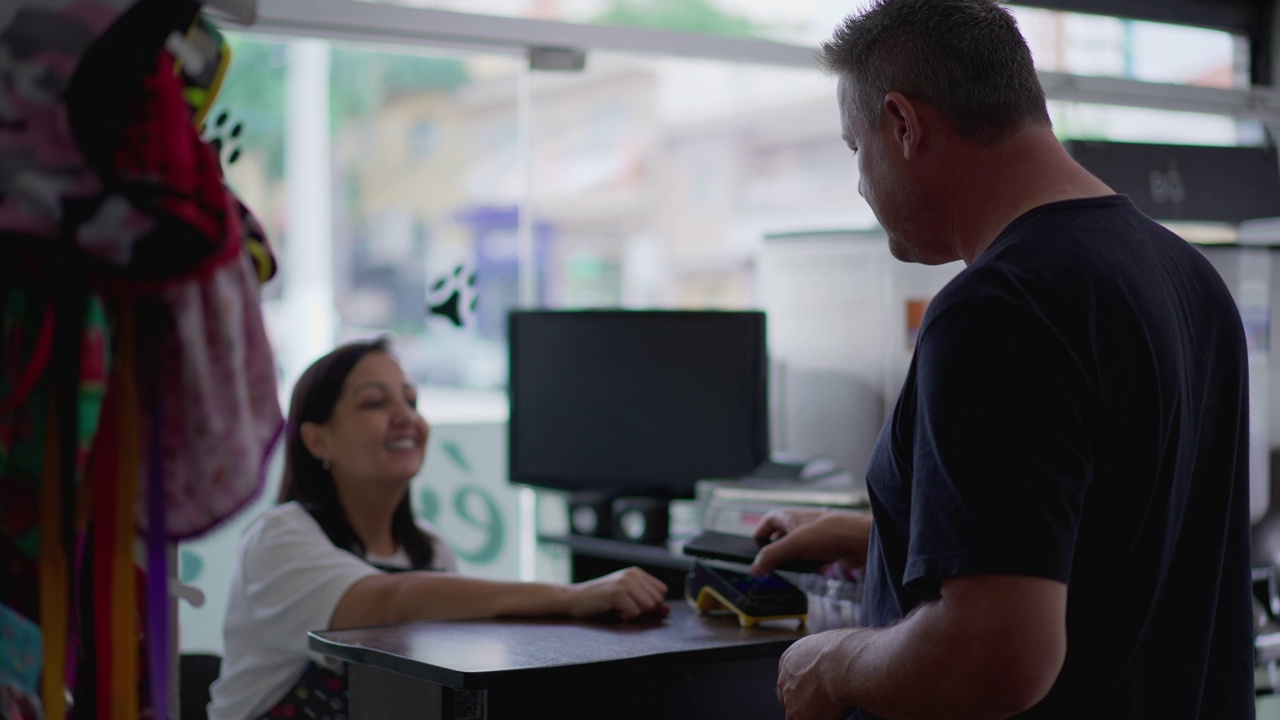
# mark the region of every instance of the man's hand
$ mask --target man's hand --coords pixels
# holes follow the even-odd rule
[[[858,630],[819,633],[802,638],[796,642],[783,654],[779,664],[778,697],[788,720],[840,720],[853,712],[854,708],[848,707],[832,694],[832,683],[827,682],[827,675],[838,672],[845,664],[837,653],[832,653],[840,641]]]
[[[866,566],[868,546],[872,525],[871,513],[840,510],[827,510],[811,508],[781,508],[767,513],[755,531],[755,538],[760,542],[774,541],[760,550],[751,568],[753,574],[759,576],[771,572],[787,559],[799,558],[829,563],[841,560],[852,569]]]

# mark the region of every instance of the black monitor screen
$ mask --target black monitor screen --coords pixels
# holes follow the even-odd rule
[[[706,311],[520,311],[511,314],[509,327],[510,375],[509,461],[511,482],[568,490],[597,490],[691,498],[697,479],[733,477],[748,473],[768,457],[767,369],[764,313],[760,312]]]

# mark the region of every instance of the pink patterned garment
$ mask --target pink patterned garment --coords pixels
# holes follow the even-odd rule
[[[132,0],[40,1],[18,0],[0,5],[0,232],[46,239],[63,239],[61,223],[66,213],[66,199],[102,197],[104,180],[93,170],[74,137],[65,95],[73,77],[90,45],[113,24]],[[150,230],[149,220],[124,211],[113,221],[133,234]],[[101,226],[113,209],[104,202],[86,224]],[[127,259],[119,248],[104,248],[107,260],[119,263]]]
[[[139,339],[140,387],[152,392],[141,404],[144,415],[159,407],[160,468],[145,468],[143,482],[157,476],[164,484],[166,534],[172,539],[192,537],[210,529],[252,500],[261,488],[265,460],[283,425],[276,392],[274,362],[258,308],[256,273],[249,270],[239,204],[225,187],[216,154],[200,140],[164,42],[169,33],[191,24],[197,5],[179,0],[0,0],[0,244],[87,257],[109,287],[121,280],[153,301],[139,304],[152,309]],[[140,436],[145,446],[155,437],[154,418],[147,415]],[[146,519],[145,501],[140,498],[138,518]],[[140,454],[150,463],[150,447]]]
[[[267,457],[283,426],[278,400],[273,357],[267,341],[256,294],[257,284],[252,261],[244,254],[235,262],[224,264],[204,279],[182,282],[162,294],[172,314],[173,330],[157,350],[160,359],[159,372],[162,474],[164,481],[166,532],[173,539],[188,538],[206,532],[253,500],[263,483]],[[139,494],[137,516],[145,519],[145,495]],[[144,429],[155,420],[144,410]],[[143,478],[151,477],[149,469],[144,469]]]

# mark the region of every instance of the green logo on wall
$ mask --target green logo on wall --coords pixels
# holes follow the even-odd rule
[[[434,524],[439,524],[440,504],[438,496],[434,489],[430,488],[423,488],[419,493],[418,499],[417,516]]]
[[[470,464],[463,453],[461,446],[455,441],[447,440],[442,442],[442,448],[448,458],[468,475],[472,474],[472,469]]]
[[[470,526],[483,531],[486,535],[486,540],[478,549],[471,551],[457,550],[459,556],[468,561],[481,564],[492,562],[499,554],[505,542],[505,528],[501,511],[492,497],[484,488],[474,485],[468,485],[460,488],[454,496],[454,508],[460,518]],[[477,502],[483,510],[484,518],[477,517],[473,510]]]
[[[184,584],[190,584],[199,578],[203,570],[204,561],[200,555],[188,549],[181,549],[179,553],[179,581]]]
[[[501,552],[506,540],[505,522],[500,508],[490,493],[479,485],[467,485],[457,489],[453,494],[452,509],[463,523],[482,532],[483,539],[479,547],[472,550],[459,548],[453,538],[448,538],[450,546],[454,548],[459,558],[472,563],[483,564],[493,562]],[[428,487],[419,491],[416,515],[436,525],[442,524],[440,499],[435,489]]]

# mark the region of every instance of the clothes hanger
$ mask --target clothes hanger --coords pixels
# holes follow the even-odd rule
[[[202,0],[205,7],[210,10],[227,17],[243,25],[250,25],[257,21],[258,13],[258,0]]]
[[[186,74],[195,77],[204,75],[210,62],[215,65],[209,77],[200,82],[211,96],[216,96],[229,58],[222,37],[208,20],[202,21],[197,18],[188,28],[171,32],[166,39],[165,46],[178,62],[178,66]],[[256,20],[257,0],[205,0],[206,9],[214,10],[218,13],[239,13],[231,18],[247,25]],[[209,109],[206,105],[202,110],[198,110],[195,119],[197,127],[203,127],[204,113]]]

